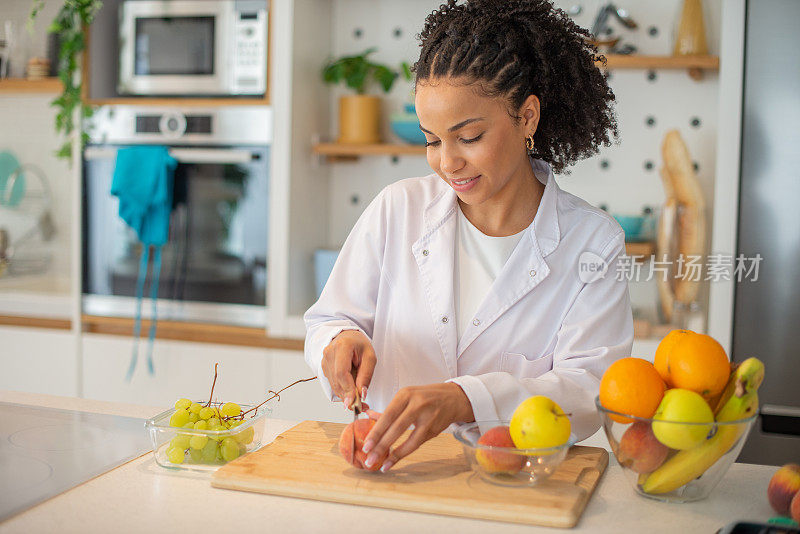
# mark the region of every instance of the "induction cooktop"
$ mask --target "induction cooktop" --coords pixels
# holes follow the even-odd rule
[[[0,504],[0,522],[34,505],[114,468],[151,450],[143,419],[48,408],[0,402]]]

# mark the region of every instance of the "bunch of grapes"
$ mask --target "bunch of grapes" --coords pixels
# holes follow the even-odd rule
[[[254,430],[252,426],[237,431],[236,428],[244,423],[244,415],[239,405],[231,402],[222,404],[209,402],[205,405],[182,398],[175,402],[175,411],[171,416],[169,422],[170,426],[190,430],[212,431],[216,434],[204,433],[179,432],[171,441],[166,451],[167,459],[174,464],[180,464],[187,460],[193,463],[215,464],[232,461],[246,452],[248,444],[252,444],[254,437]]]

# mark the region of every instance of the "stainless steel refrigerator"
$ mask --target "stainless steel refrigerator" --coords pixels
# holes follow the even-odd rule
[[[756,356],[764,361],[766,369],[765,381],[759,391],[761,414],[739,458],[739,462],[779,465],[790,462],[800,462],[800,34],[797,23],[800,19],[800,3],[796,0],[751,0],[747,1],[742,134],[741,177],[737,253],[747,257],[762,256],[757,281],[744,280],[736,284],[732,354],[733,361],[741,361],[750,356]]]

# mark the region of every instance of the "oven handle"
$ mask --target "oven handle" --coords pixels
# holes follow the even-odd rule
[[[255,159],[258,159],[258,155],[249,150],[241,149],[192,148],[171,148],[168,153],[180,163],[208,163],[225,164],[248,163]],[[85,148],[84,153],[84,159],[88,160],[103,159],[112,159],[116,157],[117,148],[112,147],[98,147],[90,146]]]

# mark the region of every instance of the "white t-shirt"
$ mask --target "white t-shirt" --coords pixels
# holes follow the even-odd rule
[[[495,237],[484,234],[471,223],[462,212],[460,206],[457,210],[458,220],[456,236],[455,289],[455,307],[457,319],[457,332],[458,340],[474,319],[474,315],[513,251],[524,235],[525,230],[511,236]]]

